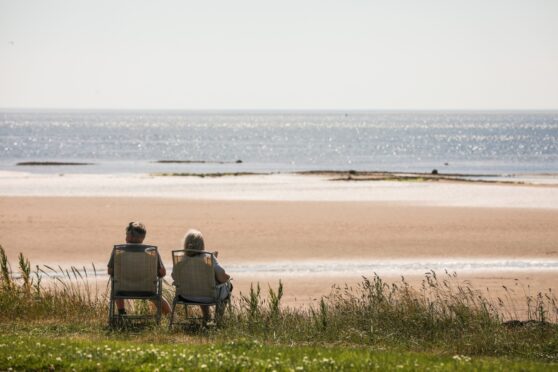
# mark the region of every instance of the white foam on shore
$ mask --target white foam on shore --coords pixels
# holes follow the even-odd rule
[[[287,261],[268,263],[254,263],[234,265],[227,265],[227,271],[233,275],[276,276],[287,277],[310,276],[365,276],[370,277],[375,273],[381,276],[408,275],[421,275],[433,271],[439,274],[445,272],[452,273],[456,272],[466,274],[487,272],[492,273],[532,271],[543,272],[558,272],[558,261],[554,260],[534,259],[468,259],[452,258],[451,260],[445,259],[407,260],[377,260],[365,261],[361,260],[355,261],[292,261]]]
[[[433,271],[437,274],[441,275],[457,273],[466,275],[470,274],[491,273],[489,275],[521,272],[558,273],[558,261],[538,258],[506,259],[434,258],[417,260],[389,260],[384,259],[366,260],[323,260],[313,261],[307,260],[297,261],[253,262],[225,265],[227,272],[233,276],[276,277],[286,278],[337,277],[371,277],[375,274],[382,276],[421,276]],[[99,270],[94,271],[90,267],[76,266],[77,270],[90,277],[104,277],[108,276],[103,264],[98,264]],[[69,270],[70,275],[74,271],[68,266],[51,265],[55,270],[43,269],[50,278],[63,277],[67,275],[60,268]],[[172,266],[166,267],[168,273],[172,272]]]
[[[100,175],[80,174],[57,175],[47,174],[35,174],[20,172],[0,172],[0,196],[135,197],[151,197],[176,198],[194,200],[248,200],[271,201],[350,201],[403,203],[417,205],[473,207],[526,208],[558,209],[558,188],[554,185],[543,186],[511,185],[476,183],[453,183],[378,181],[331,181],[322,176],[314,176],[290,174],[281,174],[245,176],[203,177],[156,176],[132,174],[104,174]]]

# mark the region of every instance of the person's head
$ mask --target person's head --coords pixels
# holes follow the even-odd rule
[[[146,229],[144,224],[140,222],[130,222],[126,228],[126,243],[134,243],[141,244],[145,238],[146,234]]]
[[[191,229],[187,231],[184,239],[183,245],[185,250],[186,249],[204,251],[205,249],[204,239],[202,234],[199,230]],[[188,255],[195,255],[191,251]]]

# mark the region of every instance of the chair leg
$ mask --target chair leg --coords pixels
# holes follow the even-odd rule
[[[218,303],[219,315],[219,323],[217,324],[221,323],[228,305],[229,309],[230,307],[230,296],[224,300]]]
[[[162,304],[162,298],[159,298],[157,302],[157,307],[156,320],[156,324],[159,325],[161,320]]]
[[[224,313],[225,307],[225,303],[221,301],[222,302],[218,302],[215,307],[215,321],[217,325],[221,325]]]
[[[169,324],[169,330],[172,329],[174,319],[175,311],[176,306],[177,302],[176,298],[174,299],[173,300],[171,312]]]
[[[115,319],[114,314],[115,300],[114,281],[112,277],[109,277],[110,290],[109,303],[109,320],[108,318],[109,323],[109,327],[115,327]]]
[[[114,312],[114,301],[111,295],[111,297],[109,300],[109,306],[108,323],[109,327],[113,327],[114,325],[114,318],[113,320]]]
[[[156,324],[159,325],[161,320],[162,306],[163,297],[162,288],[162,279],[160,278],[158,278],[158,291],[159,297],[157,303],[157,307]]]

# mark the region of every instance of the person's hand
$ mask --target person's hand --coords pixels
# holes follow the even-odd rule
[[[214,251],[213,254],[215,257],[218,257],[218,253],[220,253],[218,251]]]

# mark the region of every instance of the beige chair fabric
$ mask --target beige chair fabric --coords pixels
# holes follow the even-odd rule
[[[173,271],[172,275],[177,294],[184,298],[193,297],[204,297],[216,299],[218,295],[216,287],[215,275],[213,257],[209,254],[201,254],[191,257],[184,254],[180,255],[173,255]]]
[[[123,292],[144,292],[157,293],[158,279],[157,275],[158,267],[158,256],[155,248],[149,247],[144,250],[138,251],[132,251],[116,249],[114,260],[114,289],[116,293]]]

